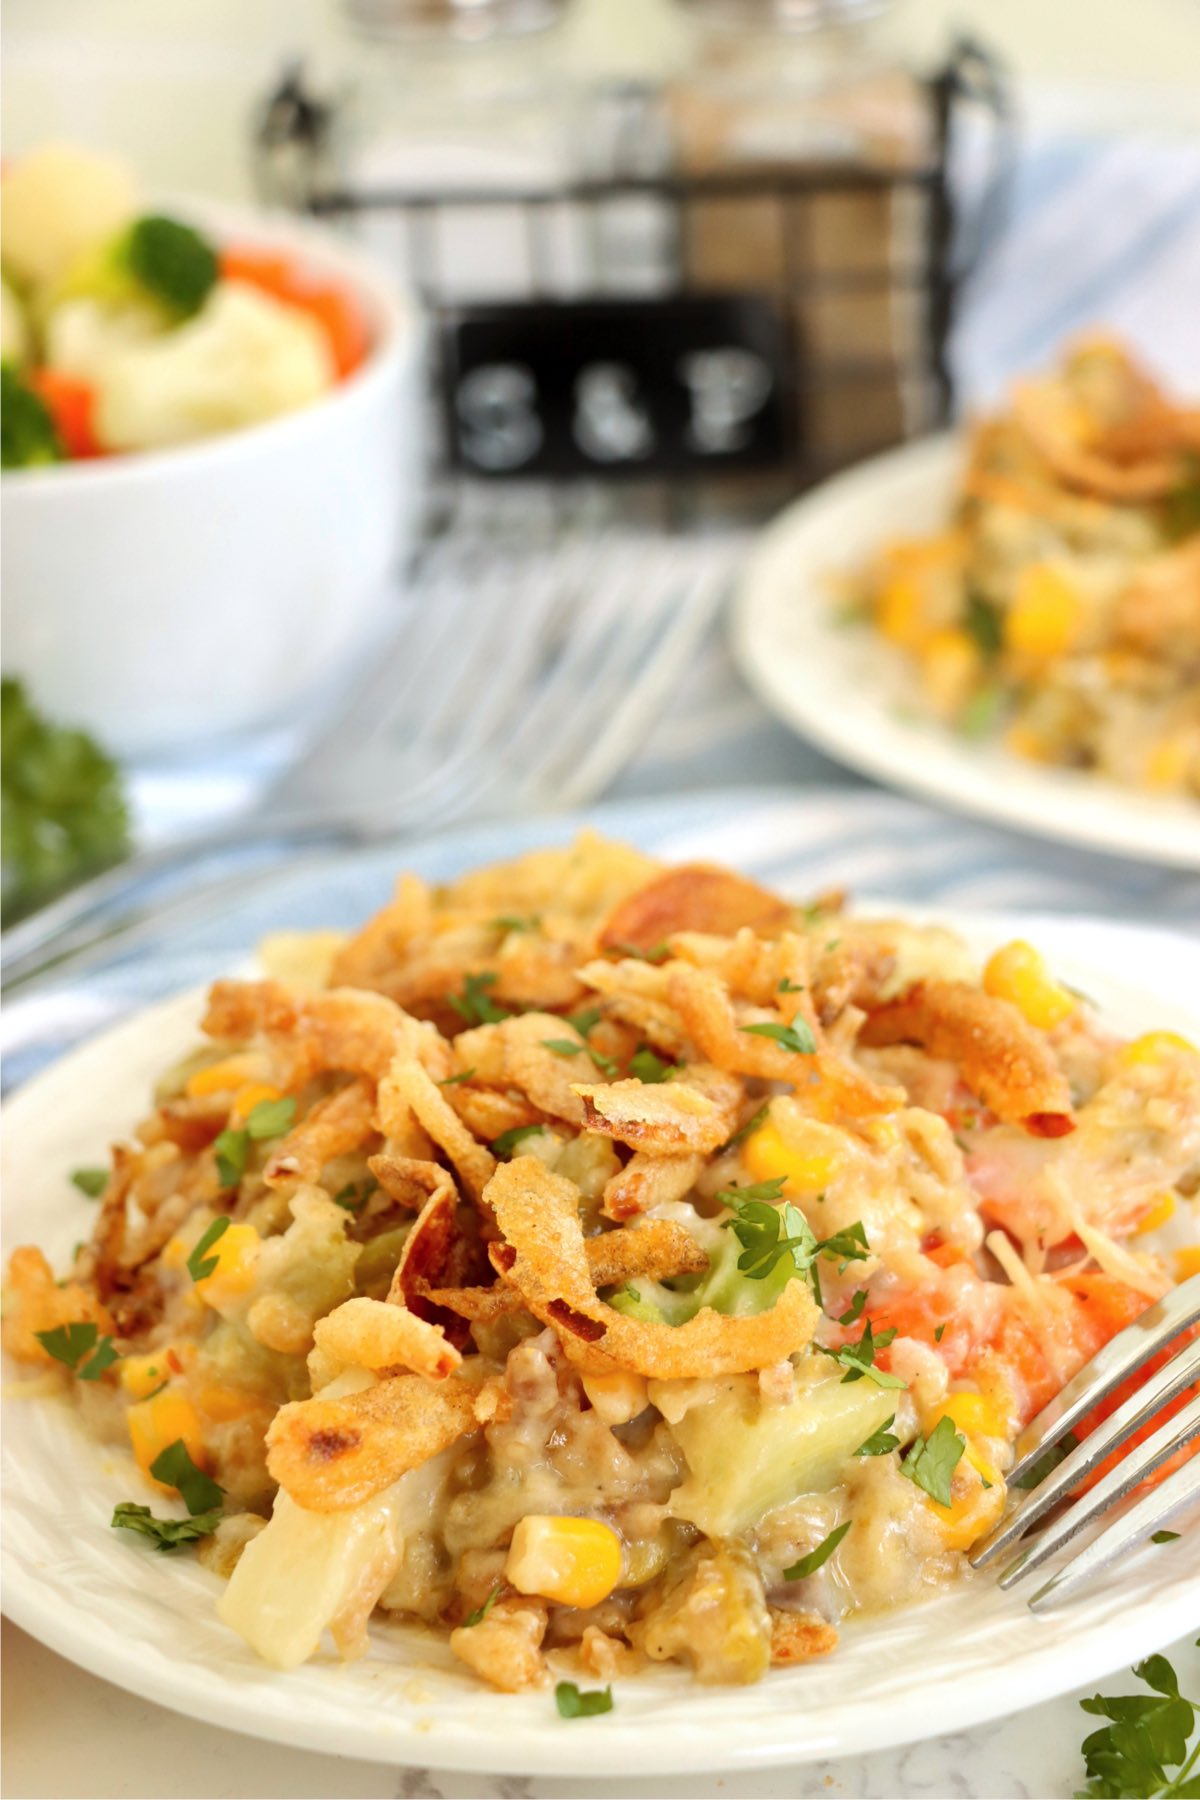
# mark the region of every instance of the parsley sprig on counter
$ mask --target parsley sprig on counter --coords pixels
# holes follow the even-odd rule
[[[1088,1779],[1076,1800],[1115,1800],[1126,1795],[1158,1800],[1200,1796],[1200,1738],[1189,1748],[1200,1702],[1182,1696],[1174,1667],[1164,1655],[1153,1655],[1134,1667],[1133,1674],[1151,1690],[1151,1694],[1111,1697],[1097,1695],[1080,1701],[1081,1710],[1110,1722],[1085,1738],[1082,1748]]]

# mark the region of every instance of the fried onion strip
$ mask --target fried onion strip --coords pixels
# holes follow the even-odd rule
[[[355,1151],[372,1136],[375,1105],[374,1087],[368,1082],[357,1078],[346,1086],[318,1101],[307,1114],[278,1144],[262,1173],[267,1186],[278,1187],[297,1180],[309,1185],[318,1183],[325,1165],[334,1158]]]
[[[318,1512],[341,1512],[361,1504],[477,1427],[476,1404],[481,1391],[455,1374],[435,1383],[417,1374],[406,1373],[386,1378],[362,1391],[339,1398],[317,1398],[283,1405],[267,1432],[268,1471],[299,1505]]]
[[[401,1367],[434,1380],[443,1380],[461,1365],[461,1354],[448,1342],[442,1328],[418,1317],[405,1307],[361,1297],[349,1299],[315,1324],[314,1342],[318,1350],[345,1366],[362,1367],[375,1371]]]
[[[650,1156],[638,1151],[617,1175],[613,1176],[605,1186],[602,1205],[604,1216],[619,1222],[649,1210],[658,1204],[684,1199],[693,1188],[704,1165],[704,1158],[698,1152],[671,1156]]]
[[[412,1113],[431,1139],[445,1151],[473,1199],[479,1201],[495,1169],[496,1159],[489,1150],[477,1142],[420,1063],[409,1058],[397,1057],[379,1084],[378,1102],[379,1120],[386,1135],[400,1134]]]

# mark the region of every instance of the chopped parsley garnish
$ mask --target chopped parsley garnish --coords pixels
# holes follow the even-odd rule
[[[599,1023],[603,1015],[599,1006],[584,1009],[577,1013],[565,1015],[565,1022],[571,1025],[583,1039],[587,1039],[597,1023]]]
[[[784,1256],[790,1256],[793,1265],[788,1274],[807,1275],[816,1251],[817,1240],[803,1213],[789,1203],[779,1206],[775,1203],[781,1198],[785,1177],[780,1177],[743,1187],[735,1186],[718,1192],[716,1199],[734,1212],[735,1218],[723,1222],[725,1227],[732,1230],[743,1247],[737,1261],[737,1268],[754,1280],[770,1276]]]
[[[876,1355],[879,1350],[887,1347],[897,1335],[893,1327],[876,1335],[869,1320],[860,1339],[839,1349],[823,1351],[844,1368],[843,1384],[858,1381],[865,1376],[882,1388],[903,1389],[908,1384],[894,1375],[879,1369],[876,1365]]]
[[[443,1087],[467,1083],[476,1073],[474,1066],[442,1080],[436,1084]]]
[[[94,1321],[76,1321],[49,1330],[36,1332],[35,1336],[51,1356],[65,1365],[81,1380],[96,1380],[119,1359],[111,1336],[100,1337]]]
[[[246,1129],[252,1141],[262,1141],[283,1135],[290,1129],[295,1119],[296,1103],[292,1097],[282,1097],[275,1100],[262,1100],[252,1110],[246,1119]]]
[[[522,932],[538,930],[542,921],[541,914],[534,913],[527,915],[503,915],[491,920],[492,928],[505,932]]]
[[[889,1430],[895,1422],[894,1412],[884,1421],[882,1425],[863,1442],[853,1454],[859,1457],[870,1457],[888,1454],[899,1447],[900,1439]]]
[[[814,1573],[830,1558],[850,1529],[853,1521],[848,1519],[834,1529],[812,1550],[783,1572],[783,1578],[788,1581],[800,1580]]]
[[[979,687],[967,702],[957,719],[957,729],[960,735],[970,740],[976,740],[987,736],[998,723],[1004,703],[1004,693],[1000,683],[988,683]]]
[[[163,1450],[150,1466],[150,1476],[166,1485],[177,1489],[193,1518],[220,1506],[225,1492],[221,1486],[194,1463],[183,1440],[177,1439]]]
[[[464,979],[463,994],[446,996],[449,1005],[470,1025],[498,1023],[511,1016],[507,1010],[498,1006],[490,999],[488,990],[494,986],[499,978],[495,971],[487,971],[476,974],[468,974]]]
[[[265,1100],[258,1103],[248,1116],[242,1129],[226,1128],[214,1141],[218,1178],[223,1188],[235,1188],[244,1176],[251,1142],[279,1137],[289,1130],[295,1119],[296,1103],[292,1097],[283,1097],[277,1100]]]
[[[946,1328],[948,1321],[943,1321],[934,1329],[934,1342],[940,1343]]]
[[[610,1712],[614,1707],[611,1685],[603,1689],[584,1691],[571,1681],[560,1681],[555,1687],[555,1700],[559,1715],[565,1719],[594,1716]]]
[[[803,1019],[798,1019],[790,1025],[773,1022],[754,1023],[739,1028],[745,1033],[768,1038],[790,1053],[810,1055],[816,1051],[815,1040],[810,1028]]]
[[[1165,1529],[1154,1532],[1149,1541],[1157,1545],[1179,1540],[1181,1533]]]
[[[784,977],[778,984],[777,991],[781,993],[798,993],[804,991],[804,984],[793,983],[788,977]]]
[[[497,1581],[493,1588],[481,1606],[473,1610],[462,1623],[466,1629],[479,1625],[487,1618],[501,1593],[504,1585],[503,1581]]]
[[[669,945],[663,940],[648,948],[643,948],[634,943],[626,941],[618,941],[608,946],[609,953],[656,964],[667,960],[670,955]]]
[[[220,1510],[205,1511],[183,1520],[155,1517],[148,1506],[129,1502],[117,1504],[111,1519],[111,1527],[140,1533],[150,1538],[158,1551],[168,1553],[188,1543],[194,1542],[215,1532],[222,1516]]]
[[[586,1045],[580,1041],[561,1039],[541,1040],[542,1047],[546,1048],[561,1057],[573,1057],[584,1052]]]
[[[186,1265],[194,1283],[205,1279],[216,1270],[219,1260],[219,1254],[210,1257],[206,1254],[218,1241],[229,1227],[231,1220],[227,1215],[222,1215],[212,1221],[188,1256]]]
[[[109,1170],[105,1167],[96,1166],[92,1167],[82,1167],[72,1171],[70,1177],[72,1184],[87,1197],[93,1199],[99,1198],[106,1188],[109,1177]]]
[[[643,1045],[630,1059],[628,1067],[630,1075],[646,1084],[659,1084],[667,1081],[682,1072],[682,1065],[666,1064],[653,1050]]]
[[[1056,1444],[1052,1446],[1040,1457],[1018,1478],[1008,1484],[1020,1490],[1028,1490],[1036,1487],[1079,1445],[1079,1440],[1073,1432],[1068,1431]]]
[[[1188,1750],[1200,1703],[1180,1695],[1176,1673],[1166,1656],[1154,1655],[1134,1667],[1133,1674],[1153,1691],[1153,1696],[1090,1697],[1080,1701],[1081,1710],[1111,1722],[1088,1735],[1082,1746],[1088,1780],[1078,1800],[1117,1800],[1124,1796],[1187,1797],[1200,1795],[1200,1776],[1193,1772],[1200,1758],[1200,1739]]]
[[[861,1316],[865,1306],[867,1295],[865,1290],[859,1289],[854,1295],[849,1307],[843,1314],[839,1316],[838,1323],[844,1326],[856,1323]]]
[[[738,1145],[755,1132],[766,1120],[769,1110],[769,1102],[764,1102],[760,1108],[720,1146],[716,1154],[721,1156]]]
[[[927,1439],[919,1436],[901,1463],[901,1473],[920,1487],[940,1505],[949,1508],[951,1504],[951,1489],[953,1473],[966,1449],[966,1438],[958,1432],[950,1416],[943,1416]]]
[[[840,1259],[840,1272],[844,1272],[846,1265],[852,1260],[865,1260],[869,1254],[869,1246],[864,1227],[859,1220],[818,1243],[818,1249],[821,1254],[832,1259]]]
[[[999,608],[975,589],[968,589],[962,625],[985,661],[993,659],[1002,649],[1004,638],[1003,618]]]
[[[353,1214],[360,1212],[373,1193],[377,1191],[378,1184],[373,1178],[369,1178],[361,1184],[353,1181],[347,1183],[333,1196],[334,1203]]]
[[[541,1133],[545,1128],[540,1124],[529,1124],[511,1128],[492,1140],[491,1147],[494,1153],[503,1160],[509,1158],[518,1144],[529,1136]]]

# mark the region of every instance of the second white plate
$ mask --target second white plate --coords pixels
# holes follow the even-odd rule
[[[844,627],[837,619],[831,581],[887,538],[936,529],[948,515],[962,451],[956,436],[941,436],[888,453],[828,482],[784,511],[762,536],[745,571],[733,617],[734,649],[747,680],[785,721],[831,756],[880,781],[927,796],[946,806],[1064,842],[1181,867],[1200,868],[1200,805],[1126,789],[1103,777],[1031,763],[992,743],[969,741],[915,714],[911,679],[898,655],[872,632]]]

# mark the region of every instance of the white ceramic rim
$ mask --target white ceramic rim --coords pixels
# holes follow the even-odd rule
[[[420,320],[414,301],[380,264],[326,228],[290,213],[172,196],[154,203],[180,218],[208,229],[220,241],[239,241],[266,249],[291,250],[322,276],[338,281],[360,301],[367,315],[372,343],[362,364],[310,404],[284,415],[180,445],[5,471],[1,486],[9,505],[20,495],[20,504],[52,503],[52,497],[74,485],[88,483],[99,490],[129,487],[141,480],[187,479],[193,470],[214,460],[251,457],[285,438],[320,430],[331,409],[345,410],[375,389],[390,383],[399,367],[411,362],[421,351]]]
[[[779,717],[829,756],[883,783],[1028,834],[1175,867],[1200,869],[1200,806],[1127,788],[1103,777],[1036,764],[992,743],[973,745],[929,721],[895,717],[882,690],[890,648],[877,642],[867,654],[878,657],[880,694],[846,675],[847,641],[859,636],[837,626],[828,578],[836,572],[827,551],[811,542],[835,512],[845,520],[861,510],[863,526],[845,535],[844,569],[868,551],[883,529],[896,529],[880,517],[914,494],[949,504],[962,454],[962,438],[949,432],[890,451],[830,480],[784,509],[759,538],[744,570],[731,615],[731,644],[746,680]]]
[[[1103,1677],[1200,1625],[1200,1585],[1147,1560],[1158,1553],[1144,1549],[1111,1588],[1071,1609],[1077,1634],[1027,1614],[1021,1595],[1003,1596],[990,1584],[956,1590],[924,1605],[848,1630],[842,1658],[896,1620],[902,1629],[900,1688],[883,1697],[824,1695],[804,1709],[805,1690],[829,1670],[836,1684],[839,1656],[798,1670],[777,1670],[754,1689],[697,1689],[682,1670],[660,1671],[618,1685],[617,1709],[595,1724],[566,1725],[556,1717],[550,1695],[500,1696],[459,1683],[442,1701],[403,1695],[403,1711],[365,1708],[361,1692],[339,1699],[338,1670],[325,1662],[284,1676],[262,1668],[175,1660],[168,1644],[129,1644],[117,1612],[64,1606],[30,1566],[17,1560],[6,1537],[3,1549],[4,1607],[15,1622],[76,1664],[170,1709],[271,1741],[358,1758],[432,1768],[547,1775],[657,1775],[781,1765],[896,1746],[950,1729],[963,1730]],[[1156,1021],[1194,1030],[1195,995],[1165,993],[1151,982],[1149,1001],[1118,975],[1152,939],[1175,968],[1197,948],[1174,934],[1052,915],[967,914],[917,907],[914,918],[960,926],[976,946],[1018,933],[1041,941],[1063,976],[1093,990],[1105,1009],[1126,1021],[1151,1005]],[[19,1092],[5,1109],[7,1133],[20,1130],[23,1109],[36,1107],[42,1087],[88,1093],[89,1071],[113,1070],[146,1034],[167,1037],[199,1014],[202,989],[157,1004],[78,1049]],[[390,1700],[410,1680],[446,1678],[388,1657],[366,1659]],[[951,1671],[931,1684],[920,1661],[938,1638],[955,1643]],[[953,1624],[972,1604],[988,1616],[979,1643]],[[1086,925],[1087,949],[1073,963],[1071,947]],[[90,1444],[76,1424],[81,1451]],[[151,1558],[155,1574],[168,1559]],[[1142,1593],[1135,1580],[1152,1576]]]

